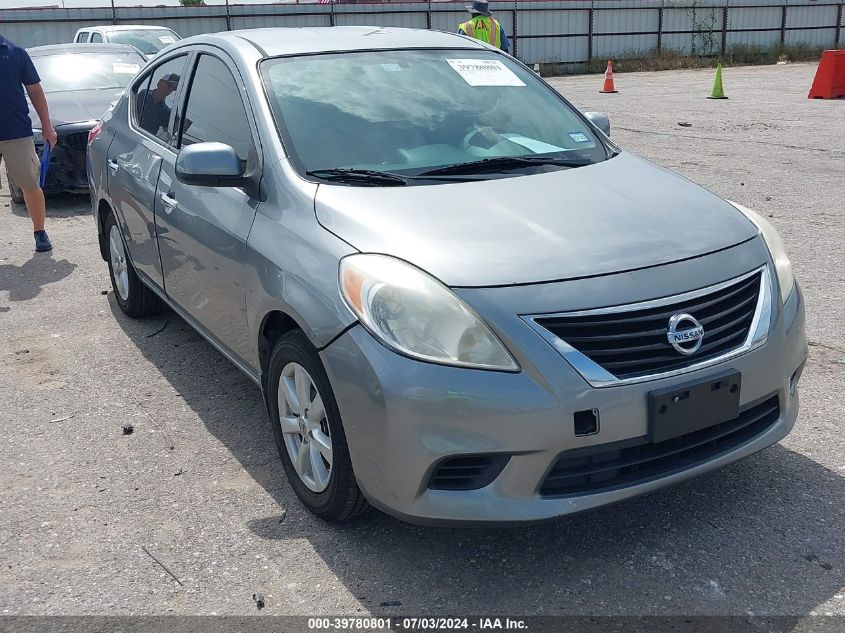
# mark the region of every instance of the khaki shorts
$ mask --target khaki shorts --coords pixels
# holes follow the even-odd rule
[[[7,170],[19,188],[25,191],[30,191],[39,187],[40,175],[40,161],[35,150],[33,136],[10,140],[0,140],[0,157],[5,163]]]

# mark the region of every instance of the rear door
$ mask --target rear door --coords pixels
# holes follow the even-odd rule
[[[242,360],[250,358],[252,353],[246,314],[246,299],[243,278],[247,239],[259,203],[240,188],[183,185],[175,178],[175,154],[169,154],[163,159],[156,201],[159,242],[166,290],[170,298],[199,323],[216,340]],[[244,172],[260,173],[261,153],[253,117],[237,66],[224,54],[215,49],[201,50],[192,62],[193,71],[181,115],[179,148],[198,142],[216,141],[232,146],[238,154]]]
[[[177,100],[180,96],[181,80],[187,66],[188,54],[184,53],[163,60],[139,78],[130,88],[128,117],[115,122],[115,137],[110,147],[107,165],[109,172],[109,192],[122,226],[132,261],[136,269],[161,288],[165,288],[158,248],[154,211],[156,186],[163,157],[172,162],[175,157],[175,136],[173,132]]]

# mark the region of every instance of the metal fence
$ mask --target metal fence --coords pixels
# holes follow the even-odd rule
[[[768,48],[779,44],[834,48],[842,47],[845,27],[844,2],[825,0],[500,0],[491,2],[491,8],[512,38],[512,53],[526,63],[581,63],[596,59],[644,55],[671,50],[682,54],[715,55],[741,45]],[[95,24],[120,24],[135,23],[165,25],[186,36],[209,32],[261,27],[296,27],[358,25],[392,26],[453,31],[467,17],[463,2],[420,2],[299,4],[225,5],[190,7],[135,7],[11,9],[0,10],[0,34],[22,45],[30,46],[71,41],[78,28]]]

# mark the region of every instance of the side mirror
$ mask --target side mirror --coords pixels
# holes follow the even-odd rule
[[[175,165],[176,178],[183,184],[213,187],[236,187],[243,186],[245,179],[237,153],[231,146],[216,142],[203,142],[186,146],[178,153]]]
[[[610,137],[610,122],[607,114],[599,112],[585,112],[585,116],[608,137]]]

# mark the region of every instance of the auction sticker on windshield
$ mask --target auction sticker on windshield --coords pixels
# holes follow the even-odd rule
[[[448,64],[471,86],[526,86],[509,68],[497,60],[483,59],[447,59]]]
[[[140,70],[140,65],[136,64],[116,62],[112,64],[113,72],[117,74],[135,74]]]

